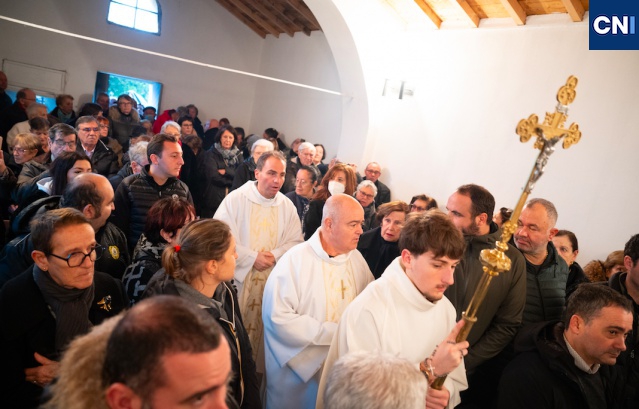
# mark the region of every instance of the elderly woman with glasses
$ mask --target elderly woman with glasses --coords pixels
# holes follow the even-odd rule
[[[357,248],[365,259],[375,279],[379,278],[391,262],[400,255],[400,251],[398,243],[407,215],[409,212],[409,206],[404,202],[398,200],[383,204],[378,208],[376,217],[380,226],[366,232],[360,236],[359,242]]]
[[[39,138],[32,134],[26,133],[16,135],[13,141],[13,145],[10,150],[13,154],[13,157],[7,157],[6,153],[0,151],[0,216],[4,219],[8,219],[11,212],[12,213],[16,206],[10,198],[17,185],[17,177],[20,173],[24,164],[35,158],[38,154],[43,152]]]
[[[109,275],[94,270],[95,260],[101,256],[103,248],[97,244],[93,227],[80,211],[68,207],[47,212],[32,223],[33,258],[36,263],[27,270],[5,284],[0,292],[0,350],[2,355],[0,369],[0,407],[13,408],[38,408],[43,389],[57,376],[58,362],[67,345],[74,337],[87,333],[91,327],[120,312],[128,303],[121,283]]]

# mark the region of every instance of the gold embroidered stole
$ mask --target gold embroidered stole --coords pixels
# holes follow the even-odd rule
[[[356,285],[351,262],[349,259],[346,264],[340,265],[334,265],[327,262],[322,262],[323,273],[326,296],[326,321],[331,322],[338,322],[343,312],[350,303],[356,297]]]
[[[258,373],[264,373],[264,344],[262,314],[262,299],[265,284],[272,268],[262,271],[258,271],[252,268],[247,275],[239,297],[240,308],[245,326],[251,343],[253,358],[255,360]],[[278,210],[277,206],[267,207],[252,203],[250,213],[250,249],[257,251],[269,251],[276,248],[278,227]]]

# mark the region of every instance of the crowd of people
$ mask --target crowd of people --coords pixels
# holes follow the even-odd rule
[[[635,408],[639,406],[639,365],[637,321],[639,309],[639,234],[604,261],[594,260],[582,269],[576,261],[579,249],[576,234],[556,228],[559,215],[552,201],[541,198],[528,200],[517,221],[509,208],[497,209],[493,194],[478,184],[461,185],[440,208],[435,199],[419,192],[408,201],[392,200],[391,189],[380,181],[382,165],[368,162],[362,176],[355,165],[327,159],[324,145],[296,138],[289,146],[274,127],[248,136],[226,118],[201,122],[194,104],[158,112],[145,106],[140,115],[131,96],[121,94],[113,103],[105,93],[75,112],[71,95],[59,95],[53,112],[37,102],[33,90],[21,89],[13,102],[4,93],[6,78],[0,71],[0,211],[4,220],[0,261],[0,406],[9,408],[166,407],[189,405],[217,408]],[[503,243],[510,269],[493,278],[472,326],[458,343],[466,311],[485,272],[479,254],[498,245],[504,224],[515,233],[510,243]]]

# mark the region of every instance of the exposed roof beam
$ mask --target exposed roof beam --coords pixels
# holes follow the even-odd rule
[[[257,1],[252,1],[251,5],[264,16],[273,24],[283,32],[286,32],[289,36],[293,37],[294,31],[282,21],[279,17],[274,14],[264,6],[261,2]]]
[[[452,0],[452,3],[458,5],[466,16],[468,17],[469,21],[473,27],[477,28],[479,24],[479,20],[480,20],[478,16],[466,0]]]
[[[300,24],[294,20],[296,19],[290,16],[285,13],[285,6],[280,3],[269,3],[275,10],[279,12],[280,18],[287,24],[292,26],[294,32],[299,32],[303,30],[305,26]]]
[[[279,38],[280,32],[272,26],[269,22],[265,20],[239,0],[225,0],[234,6],[247,16],[248,18],[252,20],[260,27],[277,38]]]
[[[298,0],[285,0],[294,10],[307,20],[310,24],[308,28],[312,28],[315,27],[320,28],[319,24],[316,19],[312,13],[305,4]]]
[[[578,22],[582,21],[585,11],[583,6],[580,0],[562,0],[562,2],[566,8],[568,13],[574,22]]]
[[[525,25],[527,15],[525,11],[519,3],[518,0],[500,0],[502,4],[508,13],[517,25]]]
[[[422,10],[434,24],[437,28],[440,28],[442,21],[441,19],[425,1],[426,0],[414,0],[415,2]]]
[[[252,21],[248,19],[238,10],[233,6],[226,0],[216,0],[221,5],[228,11],[241,21],[262,38],[265,38],[268,33],[262,28],[258,26]]]

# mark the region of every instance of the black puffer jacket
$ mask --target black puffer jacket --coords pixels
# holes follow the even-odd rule
[[[623,397],[623,379],[615,366],[602,365],[596,374],[591,375],[577,368],[563,338],[563,324],[555,321],[536,324],[528,327],[518,334],[515,341],[515,350],[520,353],[506,368],[499,383],[498,405],[499,409],[540,409],[589,409],[620,408]],[[600,399],[606,400],[605,404],[597,404]]]
[[[143,231],[148,211],[155,202],[161,198],[176,195],[194,203],[191,194],[186,184],[176,178],[171,177],[162,186],[158,185],[149,173],[149,164],[143,168],[140,174],[135,174],[125,178],[116,191],[114,200],[115,208],[110,220],[119,227],[126,235],[130,251],[131,253]]]
[[[562,319],[566,296],[566,288],[569,271],[567,264],[559,255],[551,241],[547,246],[548,254],[538,273],[535,268],[526,260],[527,279],[526,294],[526,303],[522,321],[523,325],[545,321]]]
[[[209,313],[220,325],[223,329],[231,351],[232,370],[233,376],[230,382],[230,389],[228,393],[233,400],[226,399],[229,407],[240,407],[244,409],[256,409],[261,408],[259,389],[250,341],[244,327],[237,299],[237,293],[231,284],[224,282],[219,285],[212,298],[215,302],[211,302],[203,295],[193,289],[189,289],[187,284],[176,285],[177,280],[166,275],[164,269],[160,269],[151,279],[142,298],[146,298],[156,295],[175,295],[183,297],[197,303]]]

